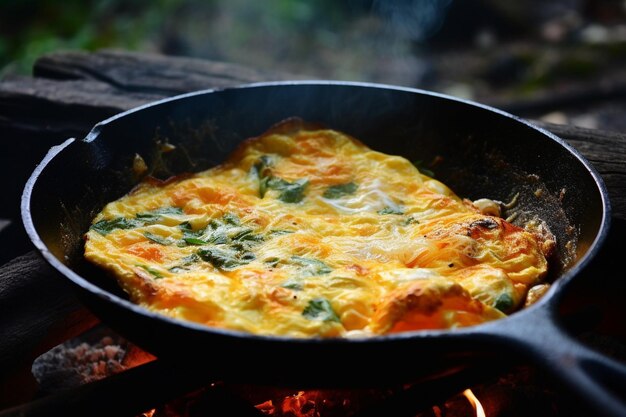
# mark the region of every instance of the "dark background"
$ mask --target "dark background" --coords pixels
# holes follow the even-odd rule
[[[104,48],[117,48],[233,62],[257,68],[291,73],[313,78],[382,82],[429,89],[463,97],[497,104],[523,100],[539,100],[574,89],[583,89],[585,100],[567,100],[566,106],[546,106],[528,116],[593,128],[626,129],[625,109],[621,104],[589,112],[587,99],[597,99],[599,84],[612,84],[604,89],[613,94],[626,83],[626,6],[623,0],[533,0],[519,1],[481,0],[282,0],[260,1],[238,0],[63,0],[0,0],[0,78],[30,73],[34,61],[43,54],[68,49],[93,50]]]

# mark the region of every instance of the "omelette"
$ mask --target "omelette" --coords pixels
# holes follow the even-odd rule
[[[104,206],[85,235],[85,259],[111,273],[133,302],[159,314],[208,326],[263,335],[295,337],[367,337],[397,332],[465,327],[501,318],[523,307],[530,289],[542,283],[548,271],[548,258],[554,247],[553,236],[515,226],[499,216],[499,203],[484,199],[474,202],[461,198],[440,181],[426,175],[405,158],[375,151],[347,134],[293,119],[276,125],[262,135],[242,142],[226,161],[203,172],[163,180],[146,179],[125,196]]]

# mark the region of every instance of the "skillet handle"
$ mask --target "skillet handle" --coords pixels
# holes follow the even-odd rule
[[[565,332],[555,320],[549,305],[544,308],[535,309],[533,314],[526,314],[521,317],[512,316],[510,322],[505,326],[494,325],[489,332],[507,346],[520,350],[520,353],[551,374],[565,390],[571,392],[572,396],[589,407],[593,415],[611,417],[626,417],[626,364],[604,355],[586,346]]]

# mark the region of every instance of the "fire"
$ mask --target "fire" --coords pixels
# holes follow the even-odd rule
[[[394,392],[381,393],[374,390],[307,390],[309,391],[283,392],[278,392],[266,401],[255,403],[256,409],[265,416],[282,417],[330,417],[357,414],[361,411],[367,410],[371,404],[384,404],[384,400],[393,396]],[[457,395],[441,406],[435,405],[429,410],[417,413],[416,416],[428,416],[443,417],[452,411],[452,415],[457,415],[460,410],[468,411],[464,396],[473,408],[475,417],[487,417],[483,406],[470,389],[466,389],[462,394]]]
[[[318,400],[320,399],[317,391],[312,391],[307,393],[303,391],[299,391],[296,395],[286,398],[282,405],[282,413],[285,415],[295,415],[299,417],[316,417],[316,405]]]
[[[466,389],[463,393],[463,394],[468,400],[473,407],[476,413],[476,417],[486,417],[482,404],[480,402],[471,390],[472,389]]]
[[[330,417],[351,415],[356,414],[380,403],[400,392],[401,387],[394,389],[368,389],[364,388],[358,389],[331,389],[288,391],[278,389],[274,392],[267,390],[264,397],[256,397],[257,401],[251,403],[264,415],[278,417]],[[253,391],[257,393],[258,389]]]

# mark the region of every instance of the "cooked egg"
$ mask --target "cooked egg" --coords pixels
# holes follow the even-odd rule
[[[145,181],[127,195],[109,204],[96,216],[86,236],[85,258],[111,273],[134,302],[150,310],[182,320],[255,334],[297,337],[359,337],[426,329],[447,329],[473,325],[503,317],[524,305],[528,289],[540,284],[548,271],[546,235],[517,227],[494,215],[495,204],[483,199],[474,204],[455,195],[446,185],[425,175],[405,158],[377,152],[344,133],[324,128],[313,128],[292,120],[242,143],[227,161],[208,170],[169,182]]]

